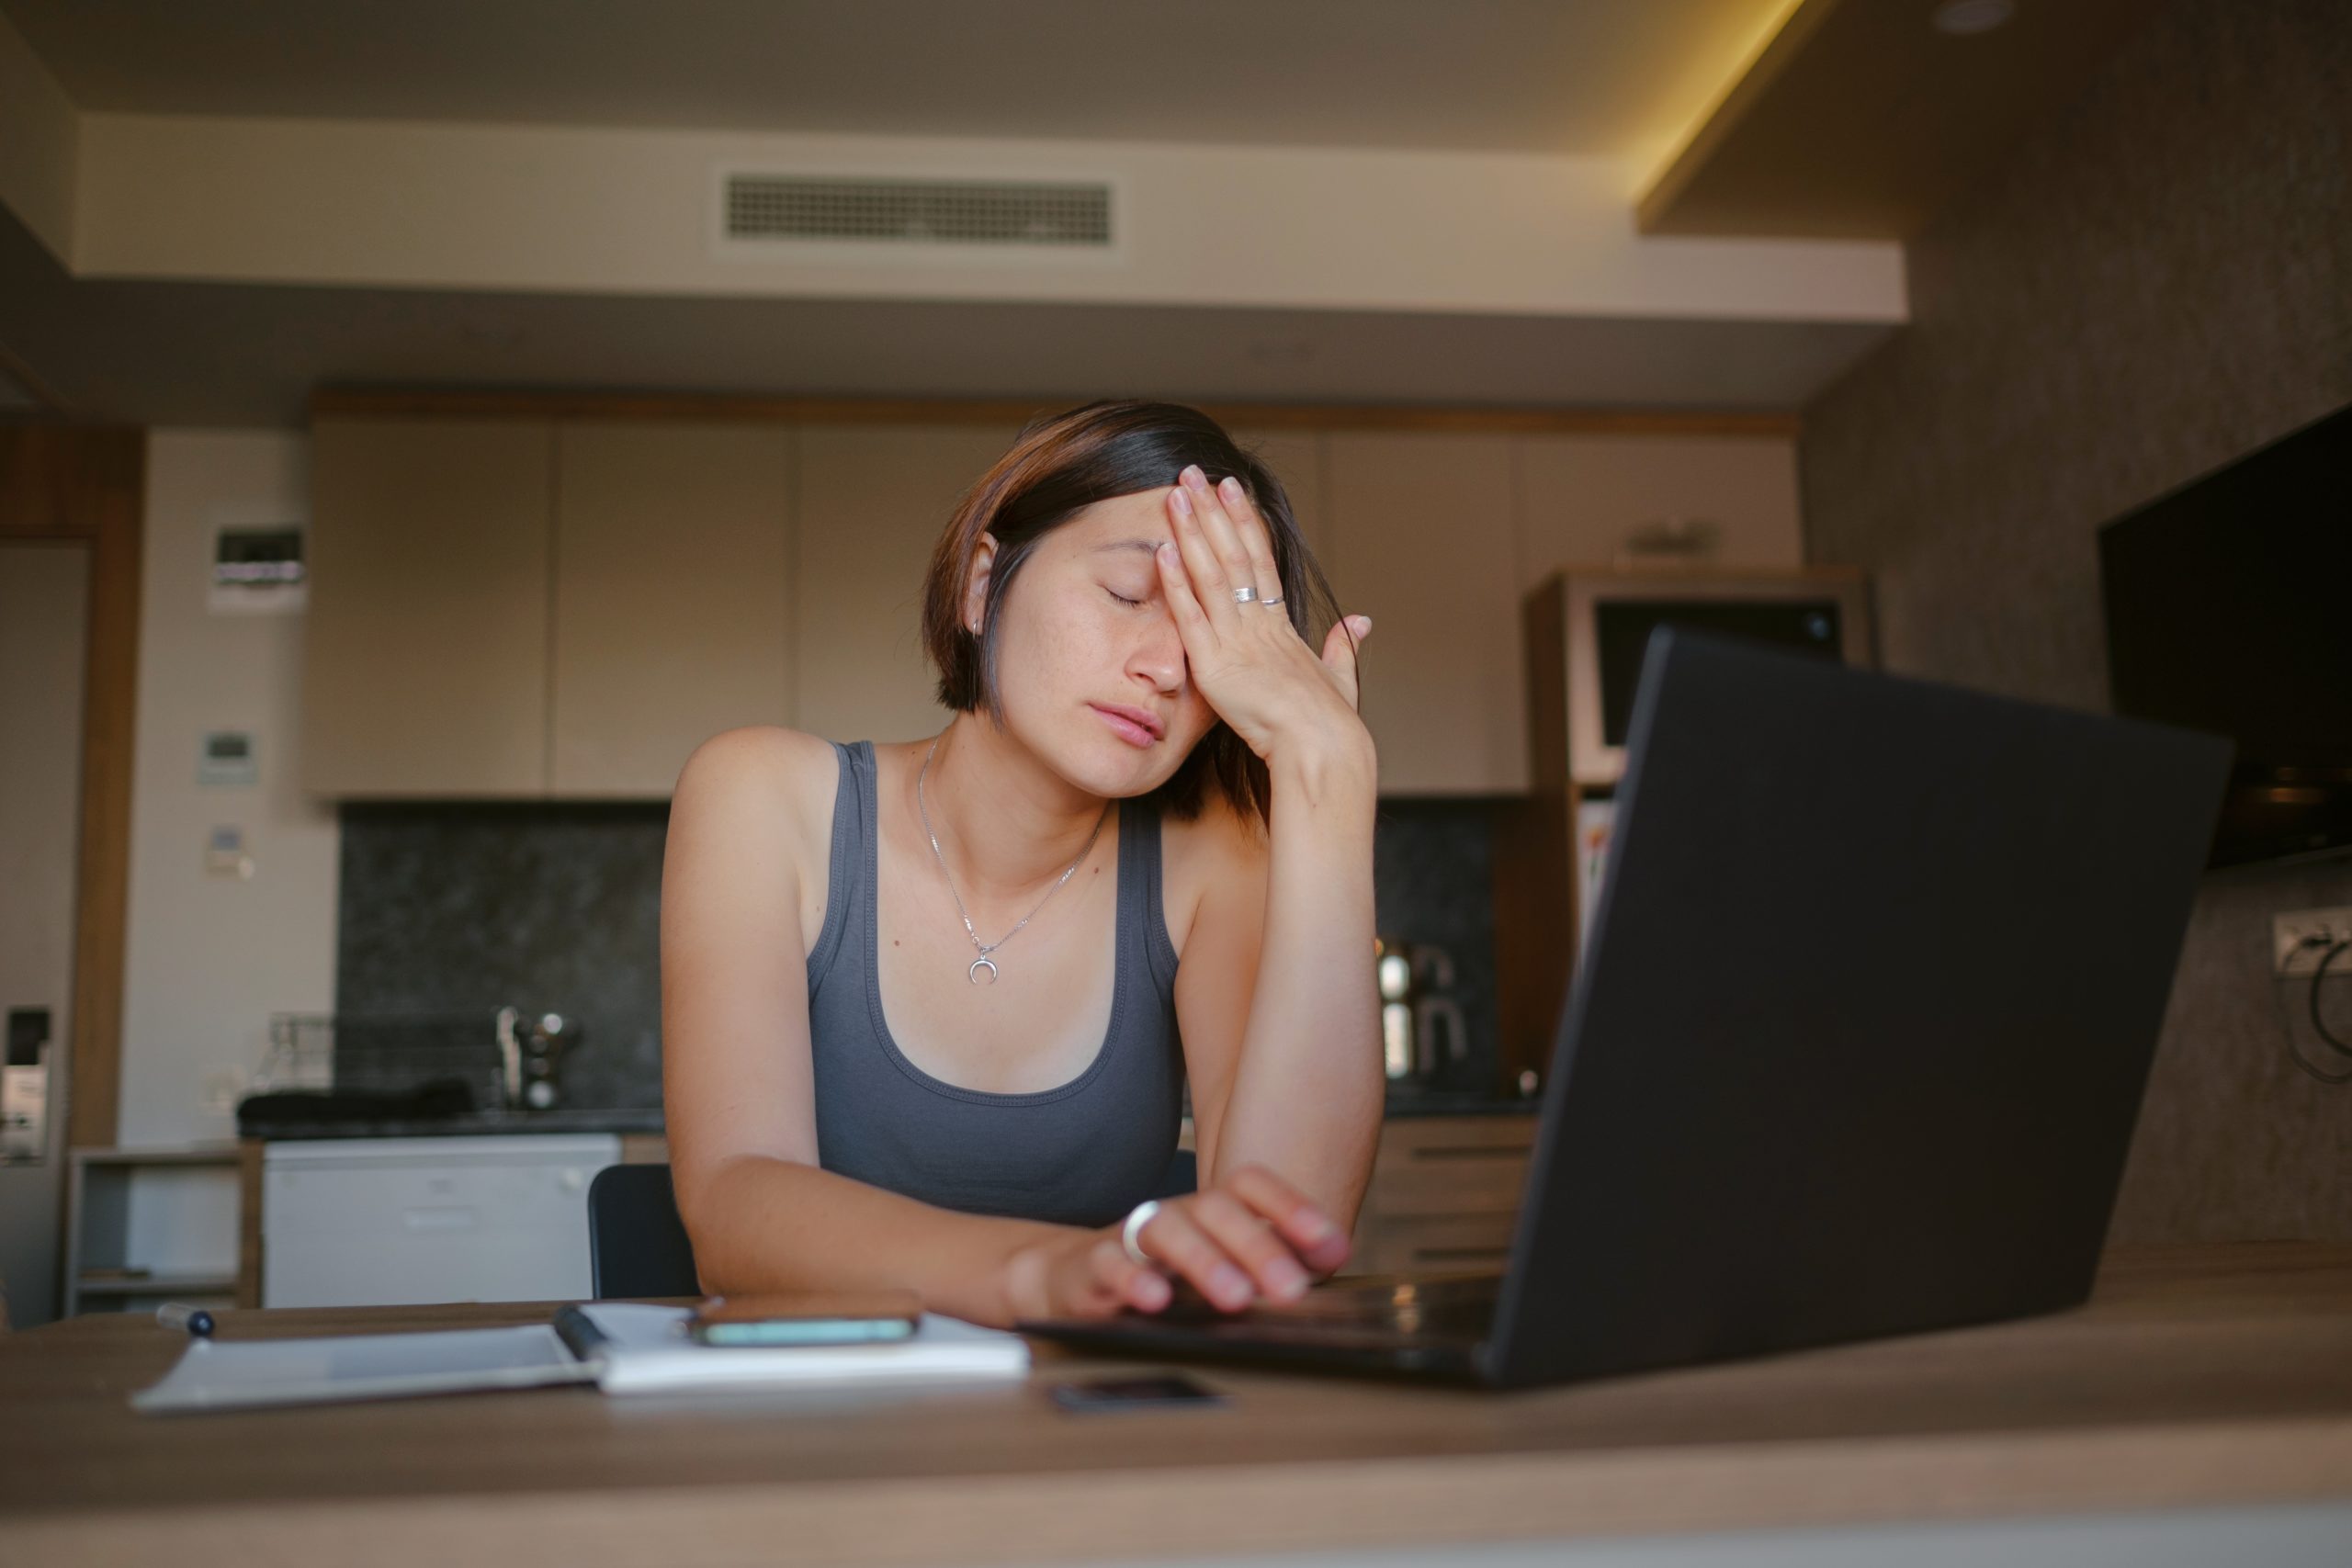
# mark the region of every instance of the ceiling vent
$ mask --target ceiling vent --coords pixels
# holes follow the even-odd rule
[[[805,242],[841,242],[873,244],[1107,251],[1114,246],[1111,186],[1102,182],[1074,182],[828,177],[729,171],[723,178],[723,241],[729,245]]]

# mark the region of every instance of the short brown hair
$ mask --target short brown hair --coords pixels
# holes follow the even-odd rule
[[[1158,401],[1100,400],[1029,422],[1011,447],[960,499],[931,557],[924,593],[922,637],[938,675],[938,699],[951,710],[1001,715],[996,668],[998,610],[1038,541],[1094,502],[1175,484],[1186,465],[1198,464],[1212,484],[1229,475],[1239,482],[1267,525],[1287,615],[1311,646],[1338,615],[1329,582],[1299,533],[1286,493],[1270,468],[1238,446],[1213,418],[1189,406]],[[1271,793],[1267,769],[1243,740],[1220,720],[1151,798],[1182,819],[1198,816],[1210,778],[1238,812],[1266,820]],[[960,615],[966,582],[983,532],[998,541],[979,635],[967,630]]]

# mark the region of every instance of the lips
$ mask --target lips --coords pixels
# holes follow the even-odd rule
[[[1091,707],[1114,731],[1131,743],[1139,747],[1150,747],[1164,738],[1165,727],[1160,719],[1147,710],[1122,705],[1106,705],[1091,704]]]

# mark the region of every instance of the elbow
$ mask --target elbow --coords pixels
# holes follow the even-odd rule
[[[760,1213],[775,1203],[774,1186],[779,1172],[800,1168],[803,1163],[768,1154],[733,1153],[707,1160],[683,1163],[673,1167],[673,1194],[679,1219],[690,1247],[699,1286],[707,1293],[742,1292],[759,1288],[761,1276],[774,1272],[775,1260],[753,1244],[753,1239],[772,1233]]]

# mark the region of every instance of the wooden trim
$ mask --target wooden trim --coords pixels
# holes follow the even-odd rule
[[[1493,919],[1496,942],[1498,1030],[1495,1092],[1517,1095],[1522,1072],[1545,1073],[1579,935],[1575,880],[1577,791],[1569,775],[1566,661],[1566,600],[1564,577],[1556,573],[1522,597],[1521,623],[1532,790],[1526,797],[1498,803],[1494,826]]]
[[[68,1135],[71,1147],[113,1144],[118,1134],[141,599],[145,448],[143,433],[130,430],[117,445],[91,502],[97,531],[92,564],[86,638],[87,660],[75,950],[74,1051]]]
[[[1081,401],[1077,397],[1023,400],[865,400],[673,393],[467,390],[458,389],[321,388],[309,400],[310,417],[667,420],[848,423],[1015,424]],[[1580,434],[1794,437],[1801,424],[1794,413],[1686,411],[1467,408],[1205,402],[1196,405],[1229,427],[1254,429],[1373,430],[1467,434]]]
[[[112,1145],[118,1123],[144,494],[145,432],[133,427],[0,426],[0,540],[82,543],[90,548],[74,963],[71,1063],[67,1112],[67,1149]]]
[[[623,1164],[666,1164],[670,1160],[665,1133],[632,1133],[621,1134],[619,1162]]]
[[[261,1299],[263,1233],[262,1213],[265,1141],[256,1137],[241,1138],[237,1153],[239,1192],[239,1245],[235,1288],[238,1308],[260,1308]]]

